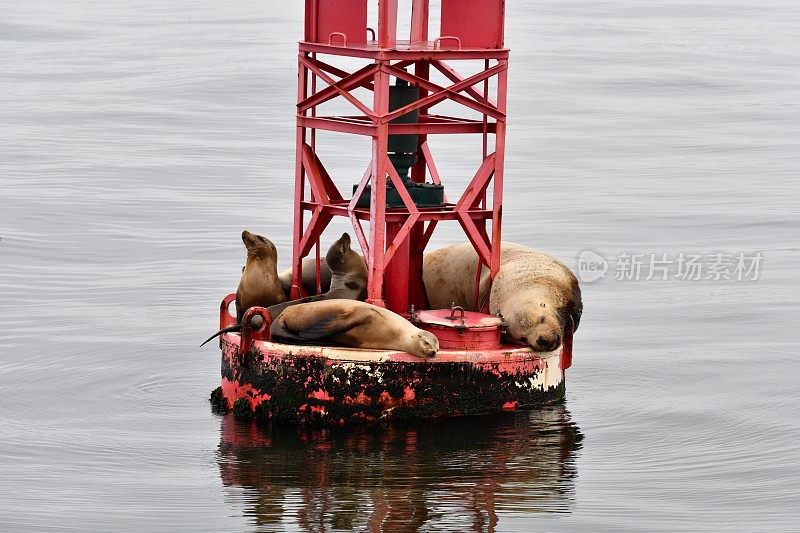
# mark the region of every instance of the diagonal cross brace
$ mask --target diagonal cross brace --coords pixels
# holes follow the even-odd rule
[[[386,123],[411,111],[424,107],[429,107],[446,99],[450,99],[472,109],[501,121],[505,121],[505,114],[495,107],[478,102],[459,94],[461,91],[495,75],[507,68],[505,65],[501,64],[469,77],[446,88],[392,66],[384,67],[388,73],[413,84],[417,84],[424,89],[436,92],[380,117],[381,122]]]
[[[368,85],[367,80],[373,76],[377,70],[377,65],[368,65],[351,74],[345,76],[337,82],[315,93],[304,100],[297,105],[299,112],[303,112],[335,98],[353,88],[361,86]],[[321,71],[324,64],[320,63],[318,66]]]
[[[301,55],[299,57],[299,61],[330,86],[334,87],[338,93],[350,102],[367,116],[373,120],[377,119],[375,113],[347,91],[338,86],[333,78],[332,78],[320,68],[319,61]]]
[[[443,61],[439,60],[431,60],[431,65],[453,82],[458,82],[464,79],[458,72]],[[486,98],[471,86],[465,89],[465,92],[472,96],[477,102],[497,108],[497,104],[490,98]]]
[[[482,193],[488,186],[494,173],[496,154],[492,152],[484,161],[454,209],[463,228],[468,238],[473,245],[482,262],[487,265],[492,265],[490,240],[486,232],[485,226],[480,229],[469,215],[469,211],[474,205]]]
[[[343,199],[338,189],[330,177],[330,176],[313,150],[308,144],[304,144],[302,151],[302,163],[312,190],[312,196],[318,202],[325,205],[331,204],[333,202],[341,202]]]
[[[356,216],[354,211],[359,200],[367,184],[371,181],[373,164],[370,162],[348,205],[347,211],[363,253],[368,264],[369,264],[371,251],[360,221]]]
[[[389,161],[387,156],[385,156],[388,163],[386,166],[389,176],[404,204],[409,212],[409,216],[396,235],[392,242],[386,249],[384,260],[384,265],[388,265],[394,255],[408,235],[421,214],[414,203],[403,182],[393,165]]]

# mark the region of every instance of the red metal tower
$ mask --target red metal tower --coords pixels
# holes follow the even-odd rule
[[[368,301],[405,314],[411,304],[420,309],[428,307],[421,279],[423,251],[439,221],[457,220],[493,278],[499,269],[506,113],[508,50],[504,48],[504,0],[441,0],[439,36],[429,39],[429,0],[411,0],[411,20],[409,40],[398,40],[398,0],[306,0],[305,36],[299,44],[299,58],[292,298],[302,297],[301,261],[316,246],[318,258],[320,235],[335,215],[349,217],[369,267]],[[428,143],[428,136],[439,134],[470,134],[483,136],[482,161],[465,191],[456,202],[425,203],[412,196],[421,183],[443,184]],[[315,150],[317,129],[372,137],[372,160],[352,195],[341,193]],[[352,105],[354,114],[343,116],[323,116],[317,112],[320,104],[340,98]],[[477,112],[481,118],[435,114],[433,108],[446,100]],[[330,64],[328,56],[343,56],[364,60],[364,67],[348,72]],[[412,100],[389,97],[404,92],[389,84],[392,77],[414,89]],[[467,76],[459,74],[459,63],[484,61],[480,72]],[[368,2],[377,3],[377,32],[368,26]],[[404,155],[411,166],[409,179],[404,179],[395,168]],[[361,87],[373,92],[372,102],[363,102],[352,93]],[[443,86],[430,80],[432,71],[439,71],[450,83]],[[369,235],[365,235],[360,221],[370,221]],[[398,198],[387,206],[387,189]]]

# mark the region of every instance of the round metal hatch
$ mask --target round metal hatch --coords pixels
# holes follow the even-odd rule
[[[496,316],[476,312],[466,311],[460,307],[456,306],[451,309],[425,310],[413,314],[412,321],[419,327],[436,335],[442,349],[454,349],[469,350],[495,348],[501,344],[501,335],[502,319]]]

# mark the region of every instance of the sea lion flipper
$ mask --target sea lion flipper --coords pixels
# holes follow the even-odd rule
[[[286,301],[279,304],[274,305],[267,308],[274,322],[279,317],[284,310],[295,305],[317,301],[326,299],[326,295],[318,295],[310,296],[299,299]]]
[[[274,322],[270,329],[270,335],[273,340],[285,342],[304,344],[316,344],[316,342],[326,338],[343,330],[335,324],[335,316],[331,315],[327,315],[313,322],[297,324],[289,324],[283,319],[279,319]]]
[[[328,312],[316,313],[310,312],[314,305],[320,304],[326,300],[291,306],[274,321],[270,329],[271,338],[287,341],[293,341],[306,344],[314,344],[321,341],[329,342],[331,338],[348,331],[360,323],[363,317],[354,316],[350,313],[344,312],[337,308],[332,309]],[[329,302],[335,302],[335,300],[327,300]]]
[[[220,330],[210,337],[203,342],[200,346],[201,347],[213,339],[224,333],[227,333],[241,330],[241,324],[237,322],[237,324]]]
[[[337,317],[333,315],[327,315],[312,323],[307,324],[302,330],[298,332],[299,337],[304,340],[317,340],[330,337],[348,329],[350,327],[340,321],[337,322]]]

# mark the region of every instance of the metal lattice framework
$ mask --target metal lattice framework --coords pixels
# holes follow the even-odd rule
[[[396,40],[397,0],[379,0],[377,33],[366,28],[366,0],[306,0],[306,38],[299,43],[296,160],[292,298],[302,297],[301,260],[315,248],[319,259],[319,237],[335,215],[349,217],[369,267],[368,301],[404,314],[411,304],[419,308],[427,306],[421,280],[422,254],[439,221],[457,220],[493,279],[499,268],[506,116],[506,96],[508,52],[502,45],[503,0],[442,0],[442,36],[428,41],[428,0],[413,0],[410,40]],[[483,136],[482,162],[459,200],[436,207],[417,207],[387,155],[389,135],[417,134],[418,159],[411,170],[411,181],[443,184],[427,139],[430,134],[471,134]],[[316,130],[323,130],[372,137],[372,158],[351,198],[339,191],[316,151]],[[419,99],[396,110],[389,110],[389,90],[391,78],[403,80],[419,90]],[[479,119],[434,114],[431,108],[447,100],[481,115]],[[322,60],[328,56],[344,56],[365,59],[369,64],[349,73]],[[335,99],[346,101],[355,109],[353,115],[321,116],[319,106]],[[456,67],[465,60],[483,60],[483,70],[468,76],[461,75]],[[405,207],[386,207],[387,180],[395,187]],[[420,114],[417,122],[401,124],[390,121],[415,110]],[[355,89],[369,89],[373,100],[367,104],[353,95]],[[368,185],[370,189],[370,208],[356,206]],[[451,83],[445,86],[431,81],[431,72],[437,71]],[[361,223],[365,220],[371,225],[368,236]],[[490,136],[494,136],[494,151],[489,154]],[[493,17],[497,24],[486,24]]]

